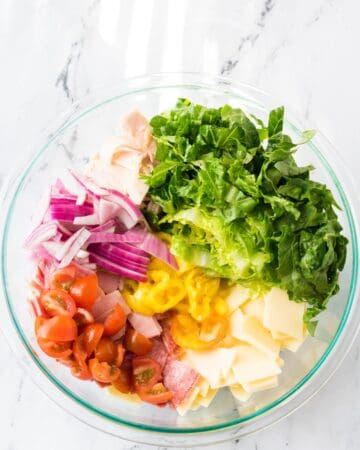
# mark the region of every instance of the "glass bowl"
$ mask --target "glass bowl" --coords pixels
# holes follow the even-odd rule
[[[32,268],[22,244],[31,227],[30,220],[44,189],[69,167],[80,168],[108,137],[115,133],[120,116],[136,108],[149,117],[173,106],[178,97],[185,97],[205,105],[218,106],[228,103],[264,118],[272,107],[277,106],[265,93],[246,85],[236,84],[225,79],[183,73],[179,74],[158,74],[124,81],[116,88],[101,91],[74,105],[72,109],[49,128],[52,134],[44,137],[38,146],[34,146],[35,154],[9,182],[3,191],[2,200],[1,282],[3,293],[1,304],[0,325],[10,345],[30,376],[51,398],[76,417],[94,427],[122,438],[140,442],[168,446],[193,446],[223,441],[239,437],[263,428],[292,412],[313,395],[325,382],[338,366],[354,339],[360,316],[360,307],[355,300],[358,292],[358,217],[353,204],[357,197],[347,169],[328,141],[318,132],[313,142],[301,147],[295,158],[302,164],[311,164],[316,167],[312,176],[330,187],[341,209],[339,217],[349,241],[346,265],[340,277],[340,292],[329,301],[328,310],[321,314],[315,337],[308,337],[298,353],[282,352],[285,363],[278,387],[256,394],[243,404],[237,404],[226,390],[220,392],[210,406],[180,417],[172,409],[127,402],[102,390],[94,383],[79,381],[70,375],[69,370],[39,352],[33,331],[33,322],[26,303],[28,279]],[[286,132],[298,140],[302,129],[311,128],[303,124],[287,109]]]

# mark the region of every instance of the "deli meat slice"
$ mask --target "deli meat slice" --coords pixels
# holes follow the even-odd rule
[[[199,379],[199,375],[196,371],[186,364],[178,360],[169,358],[167,362],[163,371],[163,383],[167,389],[173,393],[172,403],[175,407],[179,405],[186,397],[190,392]]]
[[[173,357],[175,357],[179,352],[179,348],[173,339],[169,327],[165,325],[163,329],[163,332],[161,336],[162,338],[163,343],[169,355]]]
[[[161,367],[161,370],[163,370],[165,366],[168,359],[168,353],[161,339],[157,338],[155,338],[151,341],[153,342],[153,346],[150,352],[147,353],[146,356],[158,362]]]

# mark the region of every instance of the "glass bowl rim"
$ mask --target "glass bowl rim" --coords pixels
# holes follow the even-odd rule
[[[19,179],[11,198],[5,216],[1,241],[1,280],[7,308],[10,317],[21,343],[37,366],[54,386],[69,398],[96,415],[113,422],[140,430],[174,434],[192,434],[223,430],[255,420],[269,413],[295,396],[314,376],[328,359],[343,332],[353,306],[358,283],[357,277],[358,269],[358,242],[356,228],[351,206],[337,176],[323,154],[312,141],[309,145],[322,163],[335,185],[343,203],[350,231],[353,254],[351,284],[345,309],[336,332],[324,353],[318,361],[306,375],[292,388],[282,396],[251,414],[231,420],[221,424],[190,428],[176,428],[147,425],[122,419],[93,406],[76,395],[56,378],[33,353],[32,349],[19,325],[12,309],[10,295],[7,288],[5,265],[7,251],[9,223],[11,219],[16,200],[32,168],[56,138],[91,112],[123,97],[169,88],[208,89],[218,92],[225,86],[229,90],[224,92],[240,99],[246,99],[261,107],[267,107],[262,103],[241,93],[243,89],[268,97],[265,92],[248,84],[234,81],[228,78],[211,76],[206,74],[187,72],[159,73],[131,78],[124,80],[124,85],[129,84],[126,89],[116,88],[120,93],[84,109],[76,115],[78,108],[87,99],[99,94],[99,90],[82,98],[71,106],[71,114],[76,116],[63,123],[46,141],[28,162],[20,170]],[[161,81],[163,77],[175,79],[164,84],[156,85],[157,80]],[[297,134],[301,133],[295,125],[287,120],[287,125],[291,127]],[[140,88],[131,87],[132,84],[140,83]],[[320,136],[327,140],[323,134],[318,132]],[[335,368],[329,376],[337,369]],[[311,394],[305,400],[311,397]]]

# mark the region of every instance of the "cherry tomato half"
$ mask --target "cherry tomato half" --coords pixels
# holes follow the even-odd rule
[[[114,335],[120,331],[124,326],[126,322],[126,315],[123,310],[119,304],[117,304],[107,317],[104,323],[104,333],[106,336],[110,336]]]
[[[100,362],[106,362],[110,364],[115,363],[115,361],[117,357],[117,346],[111,339],[107,337],[102,337],[95,350],[95,358]]]
[[[131,377],[130,373],[126,369],[120,368],[120,372],[118,378],[114,381],[112,383],[113,386],[119,391],[123,393],[128,393],[132,391],[131,386]]]
[[[48,315],[52,317],[58,315],[64,315],[72,317],[76,311],[76,306],[75,302],[71,296],[64,290],[59,288],[45,291],[42,295],[40,299],[42,305],[45,311]]]
[[[59,288],[68,291],[70,290],[71,286],[75,280],[76,274],[76,266],[72,264],[68,266],[55,271],[51,274],[49,283],[51,289],[57,289]]]
[[[89,275],[76,279],[70,288],[70,294],[75,301],[77,306],[90,310],[93,306],[97,297],[98,293],[98,279],[96,273]]]
[[[122,364],[124,360],[125,353],[125,349],[121,343],[117,344],[117,354],[115,360],[115,365],[118,367],[120,367]]]
[[[90,380],[92,379],[92,375],[86,363],[86,361],[80,360],[81,361],[76,361],[71,367],[71,373],[76,377],[82,380]]]
[[[77,310],[73,317],[79,328],[82,328],[87,325],[90,324],[94,323],[94,318],[92,314],[87,310],[83,308],[77,308]]]
[[[77,336],[77,327],[75,321],[71,317],[67,316],[56,316],[49,319],[45,319],[44,322],[39,325],[37,332],[37,337],[46,339],[54,341],[65,342],[74,340]]]
[[[42,351],[50,357],[64,359],[70,356],[72,352],[71,347],[71,342],[58,342],[45,339],[41,338],[38,338],[38,343]]]
[[[101,383],[111,383],[118,379],[121,370],[114,365],[111,365],[106,362],[99,362],[95,357],[89,361],[89,368],[92,375],[95,380]]]
[[[151,350],[153,346],[153,342],[148,338],[141,334],[135,330],[129,327],[126,331],[124,341],[126,349],[140,356],[144,355]]]
[[[133,372],[133,381],[136,392],[141,392],[150,390],[161,378],[161,368],[160,364],[156,361],[150,358],[144,357],[137,357],[132,360]]]
[[[154,404],[161,405],[159,404],[164,404],[171,400],[173,396],[172,392],[168,391],[162,383],[156,383],[149,391],[143,392],[139,392],[139,395],[142,400],[149,403]]]
[[[88,357],[92,355],[100,341],[103,335],[104,328],[103,324],[97,323],[92,323],[94,324],[87,325],[84,330],[83,335],[83,344],[86,351]]]

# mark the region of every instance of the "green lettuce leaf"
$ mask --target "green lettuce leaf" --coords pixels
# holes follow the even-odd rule
[[[299,166],[294,158],[297,147],[313,137],[314,131],[304,131],[301,142],[296,144],[283,132],[284,108],[280,107],[270,112],[267,122],[227,105],[220,108],[210,108],[192,103],[186,99],[179,99],[175,108],[152,118],[150,123],[157,143],[157,165],[147,180],[150,199],[161,207],[161,212],[147,216],[152,226],[172,234],[172,251],[185,260],[203,267],[211,274],[254,285],[279,286],[287,290],[292,300],[309,302],[305,320],[312,332],[316,325],[315,316],[325,308],[329,298],[338,291],[338,276],[345,263],[347,239],[343,235],[335,210],[337,206],[332,194],[326,186],[310,179],[311,166]]]

